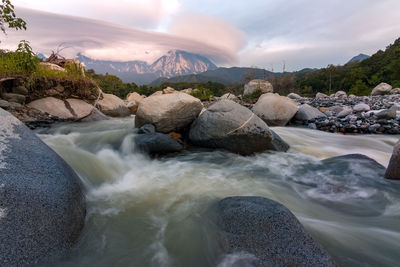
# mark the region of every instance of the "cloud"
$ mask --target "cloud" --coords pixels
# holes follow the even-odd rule
[[[201,14],[188,14],[186,13],[177,17],[172,21],[168,28],[168,32],[175,35],[189,38],[215,46],[219,47],[224,50],[229,52],[235,54],[246,46],[247,40],[245,33],[232,26],[222,19],[216,18]]]
[[[113,1],[105,0],[86,0],[82,1],[72,0],[57,0],[55,5],[55,0],[14,0],[13,3],[18,6],[45,11],[90,18],[131,26],[148,29],[156,28],[163,19],[177,12],[180,8],[180,4],[178,0],[117,0]]]
[[[72,56],[78,52],[82,52],[86,55],[97,59],[127,61],[128,60],[142,60],[150,62],[172,49],[178,49],[200,54],[205,55],[217,63],[228,64],[234,62],[237,58],[236,51],[230,49],[226,49],[218,44],[216,39],[216,46],[209,40],[205,42],[201,40],[191,39],[187,36],[179,36],[170,34],[147,31],[101,21],[77,17],[62,15],[22,8],[17,9],[18,16],[25,18],[28,24],[28,31],[9,31],[8,36],[3,39],[2,46],[10,49],[15,47],[15,45],[19,40],[24,39],[29,40],[35,50],[48,54],[53,50],[63,43],[70,48],[63,51],[66,56]]]

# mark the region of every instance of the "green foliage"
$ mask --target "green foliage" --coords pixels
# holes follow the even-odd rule
[[[27,41],[24,40],[19,43],[17,50],[14,52],[4,51],[0,53],[0,73],[7,75],[20,74],[30,74],[34,72],[37,68],[40,61],[33,52],[32,49]]]
[[[6,32],[6,27],[11,28],[17,30],[22,30],[22,29],[26,30],[26,23],[23,19],[16,17],[16,15],[14,11],[14,7],[11,3],[10,0],[2,0],[2,4],[0,6],[0,27],[1,31]]]
[[[329,94],[339,90],[343,90],[351,94],[365,95],[370,93],[372,89],[381,82],[385,82],[392,85],[394,88],[400,86],[400,37],[391,45],[387,47],[385,51],[379,51],[371,57],[360,62],[352,62],[348,63],[343,66],[331,66],[314,72],[297,75],[296,84],[296,88],[312,88],[314,94],[318,92],[323,92]],[[329,92],[330,85],[333,92]]]
[[[213,95],[213,93],[210,89],[201,87],[194,89],[191,95],[203,101],[209,100]]]
[[[263,94],[261,90],[259,90],[254,92],[250,95],[245,96],[243,100],[247,102],[253,102],[257,101],[262,94]]]

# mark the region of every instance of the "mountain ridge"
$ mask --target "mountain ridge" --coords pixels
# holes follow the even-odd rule
[[[180,75],[185,75],[199,73],[209,70],[217,69],[217,66],[210,60],[204,56],[180,50],[170,50],[167,54],[159,58],[150,64],[144,61],[137,60],[121,62],[106,60],[98,60],[92,59],[80,53],[76,56],[76,59],[83,63],[87,69],[93,69],[97,73],[105,74],[107,73],[115,75],[125,82],[134,82],[140,85],[143,84],[147,84],[158,78],[163,77],[168,78]]]

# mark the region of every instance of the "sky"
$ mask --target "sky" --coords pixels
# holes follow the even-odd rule
[[[15,0],[11,2],[16,6],[17,15],[25,19],[28,24],[28,31],[8,31],[6,36],[0,36],[0,48],[12,49],[19,40],[24,39],[29,40],[35,51],[48,54],[64,46],[61,55],[72,56],[79,52],[96,59],[121,61],[142,60],[150,63],[170,50],[179,49],[204,55],[220,66],[254,66],[276,71],[282,71],[284,65],[286,71],[325,67],[329,64],[343,64],[360,53],[372,54],[388,45],[400,37],[399,0],[249,0],[245,1],[223,0],[115,0],[111,1],[101,0]]]

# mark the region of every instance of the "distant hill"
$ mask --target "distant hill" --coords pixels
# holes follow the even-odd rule
[[[165,82],[187,82],[191,83],[206,82],[216,82],[228,85],[240,83],[244,83],[246,76],[256,79],[268,78],[278,76],[282,73],[274,73],[263,69],[253,68],[238,67],[224,68],[221,67],[213,70],[209,70],[198,74],[194,74],[174,77],[170,78],[159,78],[155,80],[148,85],[153,86],[159,86]]]
[[[363,95],[368,95],[375,86],[382,82],[388,83],[395,88],[400,86],[400,37],[392,44],[386,47],[385,51],[380,50],[373,55],[361,61],[357,60],[348,63],[342,66],[330,66],[308,74],[297,76],[296,86],[300,93],[305,92],[310,95],[319,92],[331,93],[340,90],[346,91],[350,94]]]
[[[348,63],[355,62],[360,62],[366,59],[370,58],[370,56],[365,54],[362,54],[362,53],[358,55],[349,60]]]
[[[95,60],[80,54],[77,55],[76,59],[83,63],[86,69],[93,69],[96,73],[105,74],[107,73],[115,75],[125,82],[134,82],[139,85],[143,84],[147,84],[156,79],[162,77],[168,78],[181,75],[200,73],[208,70],[212,70],[218,67],[207,58],[203,56],[179,50],[173,50],[158,59],[152,64],[142,61],[129,61],[123,62],[99,60]]]

